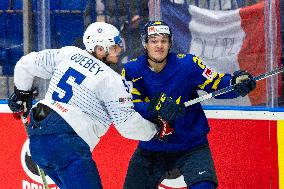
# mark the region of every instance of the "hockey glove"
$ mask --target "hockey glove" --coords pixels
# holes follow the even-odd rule
[[[176,104],[176,102],[171,98],[167,97],[165,93],[161,93],[158,97],[153,97],[155,98],[151,99],[150,104],[148,108],[148,111],[156,117],[159,118],[157,117],[161,118],[169,123],[178,117],[182,116],[184,113],[184,105],[182,104]]]
[[[256,88],[256,82],[253,78],[251,74],[246,71],[239,70],[239,71],[234,72],[231,85],[234,85],[234,89],[237,94],[243,97],[245,96],[254,89]]]
[[[161,141],[164,142],[166,142],[173,132],[174,129],[169,125],[169,123],[164,120],[160,118],[159,118],[155,120],[154,119],[154,123],[156,123],[158,131],[155,137],[156,138]]]
[[[22,115],[25,117],[27,117],[32,107],[32,101],[35,96],[37,96],[37,90],[35,89],[28,91],[18,90],[15,86],[14,89],[14,93],[9,97],[8,101],[8,105],[11,110],[13,113],[14,118],[19,119],[21,118],[21,114]]]

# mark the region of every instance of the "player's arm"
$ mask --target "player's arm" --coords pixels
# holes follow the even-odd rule
[[[194,78],[194,82],[197,87],[198,90],[203,90],[209,93],[211,93],[215,91],[226,87],[231,85],[235,85],[234,90],[230,92],[221,95],[215,98],[235,98],[239,96],[244,96],[246,95],[255,88],[256,84],[256,83],[250,73],[249,73],[245,71],[238,71],[233,74],[233,75],[226,73],[219,73],[217,72],[213,69],[207,66],[203,63],[201,61],[198,57],[194,56],[190,56],[189,62],[192,57],[192,65],[193,69],[192,73],[194,76],[190,78]]]
[[[143,91],[144,91],[141,87],[141,85],[142,77],[137,77],[139,76],[133,77],[131,74],[130,70],[125,67],[122,71],[122,76],[126,81],[130,87],[129,86],[129,90],[133,97],[134,109],[144,118],[151,121],[154,121],[160,118],[169,123],[171,122],[178,117],[180,117],[184,112],[184,108],[182,104],[178,104],[164,93],[156,94],[156,96],[151,99],[149,99],[144,95]]]
[[[142,80],[142,77],[135,77],[130,74],[126,66],[125,68],[123,68],[121,75],[125,80],[126,83],[129,87],[129,91],[131,94],[133,99],[132,102],[134,103],[134,107],[135,111],[139,112],[140,115],[142,115],[142,117],[148,120],[153,120],[156,118],[155,115],[148,111],[149,106],[149,102],[150,100],[144,95],[143,90],[140,86],[139,88],[139,84]]]
[[[29,53],[21,58],[17,63],[14,70],[14,81],[15,85],[18,89],[27,91],[31,89],[33,82],[34,77],[37,77],[45,79],[50,79],[57,63],[56,60],[59,54],[60,50],[56,49],[49,49],[41,51]]]
[[[14,93],[9,97],[8,101],[8,105],[14,114],[17,119],[22,113],[25,116],[27,116],[32,106],[32,100],[34,95],[36,91],[32,88],[34,77],[38,77],[46,79],[50,78],[53,72],[53,70],[56,64],[55,60],[57,56],[59,51],[56,49],[50,49],[37,52],[32,52],[22,57],[17,63],[14,70],[14,82],[15,86],[14,89]]]
[[[118,77],[109,77],[105,82],[100,84],[104,87],[102,87],[102,91],[99,96],[104,102],[108,112],[116,128],[122,136],[130,139],[146,141],[150,140],[154,138],[163,139],[163,137],[169,135],[172,131],[169,126],[166,122],[158,121],[154,125],[154,123],[143,118],[139,113],[134,110],[134,106],[132,100],[132,96],[129,91],[129,87],[121,77],[117,76]]]

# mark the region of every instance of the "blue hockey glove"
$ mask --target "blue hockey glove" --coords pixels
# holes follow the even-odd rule
[[[154,123],[156,123],[158,131],[155,137],[156,138],[161,141],[164,142],[166,142],[169,138],[173,132],[174,129],[171,127],[169,123],[164,120],[160,118],[154,120]]]
[[[172,98],[168,97],[167,97],[165,93],[161,93],[158,97],[153,97],[155,98],[151,99],[150,104],[148,108],[148,111],[156,116],[161,118],[169,123],[178,117],[182,116],[184,113],[184,105],[182,104],[176,104],[176,103]]]
[[[28,91],[18,90],[15,86],[14,89],[14,93],[9,97],[8,101],[8,105],[11,110],[13,113],[14,118],[19,119],[20,119],[21,115],[22,115],[25,117],[27,117],[32,107],[32,101],[35,96],[37,96],[37,90],[35,89]]]
[[[246,71],[239,70],[239,71],[234,72],[231,85],[234,85],[234,89],[236,93],[243,97],[245,96],[254,89],[256,88],[256,81],[254,80],[252,75]]]

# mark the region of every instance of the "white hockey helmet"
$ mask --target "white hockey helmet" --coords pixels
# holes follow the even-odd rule
[[[114,26],[110,24],[103,22],[97,22],[90,24],[85,31],[83,37],[83,42],[87,51],[93,53],[96,46],[100,46],[104,48],[105,52],[108,53],[109,51],[110,46],[115,45],[123,46],[122,45],[122,41],[118,29]]]

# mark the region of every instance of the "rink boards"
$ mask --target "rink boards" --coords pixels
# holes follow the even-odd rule
[[[284,189],[284,112],[261,111],[257,109],[253,111],[237,110],[206,110],[206,114],[209,119],[211,130],[209,137],[211,147],[219,181],[219,189],[236,189],[243,188]],[[28,142],[21,121],[14,120],[6,104],[0,104],[0,143],[1,147],[0,166],[0,188],[31,189],[41,189],[40,179],[37,173],[34,165],[30,158],[28,151]],[[93,156],[99,169],[103,184],[105,189],[118,189],[122,188],[124,178],[126,173],[128,162],[137,144],[137,141],[128,140],[121,137],[112,126],[105,136],[101,138],[101,141],[93,153]],[[174,180],[164,180],[159,188],[167,189],[186,188],[182,176]],[[57,188],[48,177],[50,188]]]

